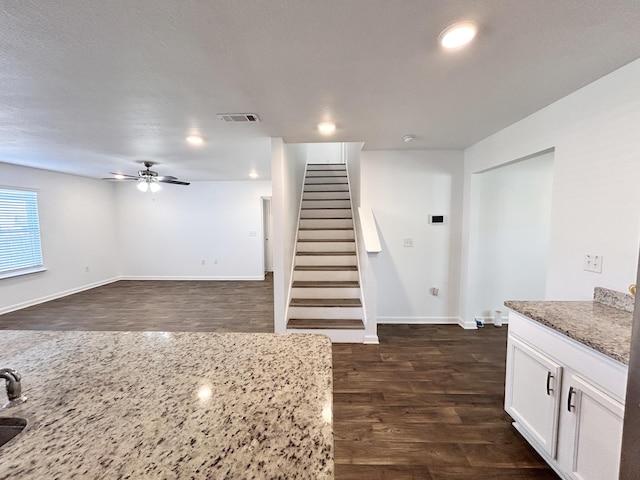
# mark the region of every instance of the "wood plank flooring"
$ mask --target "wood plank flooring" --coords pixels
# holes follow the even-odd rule
[[[0,329],[28,329],[150,331],[198,331],[265,333],[273,333],[273,279],[270,273],[264,281],[120,281],[10,313],[0,315]]]
[[[380,345],[337,344],[333,346],[334,386],[334,423],[336,480],[447,480],[558,479],[555,475],[510,425],[510,418],[502,411],[507,329],[490,327],[467,332],[456,326],[380,325],[379,329]],[[273,332],[273,281],[270,275],[264,282],[243,281],[227,282],[122,281],[0,316],[0,329],[207,331],[230,332]]]
[[[558,479],[556,475],[510,425],[512,419],[503,411],[504,385],[507,329],[491,327],[470,331],[461,330],[458,326],[379,325],[380,345],[333,345],[334,387],[334,421],[336,480],[475,479]]]

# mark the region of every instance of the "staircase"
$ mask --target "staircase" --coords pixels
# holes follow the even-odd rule
[[[345,164],[307,164],[300,214],[290,303],[288,311],[287,331],[315,331],[322,330],[334,341],[359,341],[364,334],[363,313],[350,193]]]

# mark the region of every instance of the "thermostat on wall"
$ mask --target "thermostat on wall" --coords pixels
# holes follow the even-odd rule
[[[445,224],[446,222],[446,217],[443,215],[430,215],[428,216],[429,220],[429,224]]]

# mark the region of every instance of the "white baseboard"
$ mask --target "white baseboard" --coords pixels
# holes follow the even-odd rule
[[[78,293],[105,285],[118,281],[120,277],[115,277],[113,278],[97,282],[96,282],[53,294],[13,305],[0,309],[0,314],[8,313],[26,308],[50,301],[70,295]]]
[[[377,324],[459,324],[459,317],[440,317],[432,316],[434,317],[420,316],[401,317],[393,316],[377,316]]]
[[[161,281],[236,281],[261,281],[265,279],[265,275],[251,276],[123,276],[118,279],[121,280],[131,280],[142,281],[146,280]]]
[[[379,344],[379,339],[377,335],[365,335],[364,338],[363,343],[366,344]]]
[[[457,323],[461,328],[466,329],[477,329],[477,325],[476,324],[475,319],[470,321],[466,321],[461,318],[459,318]]]

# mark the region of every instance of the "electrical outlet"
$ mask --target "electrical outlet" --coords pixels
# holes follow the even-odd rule
[[[431,287],[429,290],[429,293],[433,296],[438,296],[439,294],[439,288],[435,287]]]
[[[594,254],[585,254],[584,259],[583,270],[596,273],[602,273],[602,268],[603,256]]]
[[[206,264],[206,260],[204,259],[202,259],[201,264],[202,265],[204,266]]]
[[[85,266],[84,270],[85,272],[89,272],[90,270],[89,266]]]
[[[216,260],[218,259],[214,260],[214,264],[218,265],[216,264],[218,264],[218,260]]]
[[[411,238],[404,238],[404,247],[413,247],[413,239]]]

